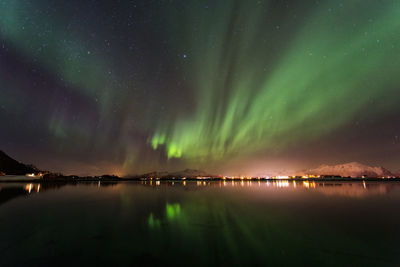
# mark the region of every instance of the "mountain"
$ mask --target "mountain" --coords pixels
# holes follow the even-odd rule
[[[167,172],[161,172],[153,171],[155,172],[146,173],[139,176],[148,177],[159,177],[159,178],[168,176],[170,174]]]
[[[0,150],[0,173],[3,173],[9,175],[24,175],[28,173],[32,173],[40,171],[35,167],[30,165],[26,165],[15,160],[8,156],[7,154]]]
[[[163,178],[167,178],[172,177],[181,178],[185,177],[189,178],[200,177],[217,177],[214,175],[212,175],[204,171],[200,170],[189,169],[185,169],[185,170],[173,172],[152,172],[140,175],[140,177],[146,177]]]
[[[206,172],[201,170],[187,169],[184,170],[176,172],[170,173],[170,175],[177,177],[206,177],[213,176]]]
[[[306,174],[313,175],[334,175],[334,176],[338,175],[344,177],[360,177],[364,176],[371,177],[383,177],[394,176],[390,171],[382,167],[374,167],[366,165],[356,162],[352,162],[350,163],[330,166],[328,165],[323,165],[315,169],[310,170],[306,171]]]

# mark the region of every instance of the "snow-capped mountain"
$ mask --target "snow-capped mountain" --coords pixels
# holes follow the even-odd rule
[[[374,167],[366,165],[356,162],[352,162],[344,164],[336,165],[323,165],[315,169],[310,170],[306,171],[306,174],[315,175],[338,175],[344,177],[360,177],[364,176],[369,177],[389,177],[394,176],[390,171],[382,167]]]

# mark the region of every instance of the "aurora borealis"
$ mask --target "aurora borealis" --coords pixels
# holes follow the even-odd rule
[[[48,169],[81,174],[117,173],[124,174],[185,168],[196,168],[219,172],[244,173],[254,175],[273,169],[310,168],[319,164],[357,161],[385,166],[394,170],[400,169],[400,87],[400,2],[395,0],[303,1],[201,1],[190,0],[130,1],[23,1],[1,0],[0,8],[0,148],[23,160]]]

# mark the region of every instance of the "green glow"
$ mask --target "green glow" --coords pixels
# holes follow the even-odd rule
[[[81,8],[58,1],[24,1],[2,0],[0,4],[0,31],[5,70],[0,72],[0,109],[19,115],[32,108],[32,123],[27,125],[27,135],[43,137],[52,149],[62,151],[65,155],[84,154],[101,166],[100,161],[114,161],[124,174],[142,173],[159,169],[169,170],[188,167],[221,170],[235,162],[250,163],[256,158],[260,160],[306,151],[305,147],[314,141],[328,144],[358,131],[354,126],[358,121],[382,126],[397,108],[400,61],[400,47],[398,35],[400,28],[400,1],[352,0],[347,1],[323,0],[305,4],[299,2],[263,0],[257,1],[232,0],[228,1],[189,0],[183,1],[156,1],[152,4],[144,5],[143,19],[132,16],[139,9],[127,2],[115,4],[115,12],[120,16],[114,18],[104,6],[110,5],[80,3]],[[131,30],[126,26],[136,20],[138,24]]]
[[[36,3],[13,1],[4,1],[0,9],[0,26],[2,37],[13,43],[13,45],[22,51],[29,57],[39,59],[41,63],[46,66],[49,71],[56,71],[61,74],[64,79],[78,88],[83,89],[82,92],[88,95],[96,93],[102,93],[100,89],[106,84],[105,75],[105,64],[102,59],[91,55],[88,48],[79,39],[77,33],[73,33],[65,30],[68,24],[61,21],[56,18],[50,21],[45,15],[35,17],[35,19],[26,20],[31,16],[33,10],[39,9]]]
[[[182,158],[195,162],[214,161],[262,151],[270,151],[283,149],[294,143],[322,136],[345,125],[356,117],[382,114],[396,104],[393,97],[400,79],[397,73],[400,68],[400,47],[397,34],[400,28],[400,3],[390,0],[384,5],[376,1],[356,1],[344,2],[345,10],[334,1],[326,1],[314,10],[307,20],[296,22],[285,22],[274,32],[265,28],[275,28],[277,22],[261,23],[265,18],[265,9],[270,8],[267,0],[262,7],[251,1],[230,1],[218,4],[217,14],[209,11],[190,13],[180,21],[169,19],[184,30],[173,28],[173,33],[184,36],[183,43],[176,46],[191,52],[190,60],[185,67],[190,78],[190,86],[197,93],[193,111],[177,117],[165,117],[151,140],[154,149],[159,149],[159,145],[164,145],[168,158]],[[290,41],[278,43],[285,36],[290,36]],[[292,26],[297,26],[298,30],[293,33]],[[243,29],[233,34],[232,29]],[[191,34],[194,30],[196,24],[196,35]]]
[[[110,59],[103,54],[97,57],[95,45],[89,46],[77,27],[68,29],[70,21],[60,18],[54,13],[46,13],[46,7],[44,3],[21,1],[7,1],[1,1],[0,16],[0,34],[3,39],[14,48],[28,61],[35,62],[41,70],[59,79],[59,83],[65,85],[74,90],[76,94],[89,102],[95,100],[98,105],[96,109],[99,113],[100,120],[104,125],[112,121],[109,115],[110,109],[110,91],[113,87],[109,81],[107,64]],[[66,119],[66,110],[54,110],[48,121],[48,129],[54,138],[55,147],[67,147],[72,137],[81,142],[90,142],[93,133],[88,128],[89,121],[84,120],[72,123]],[[29,99],[24,100],[23,105],[31,105]],[[108,131],[110,126],[106,125],[104,131]],[[1,75],[0,82],[4,82]],[[14,101],[21,101],[21,98]],[[104,140],[99,139],[99,143]]]
[[[148,218],[148,223],[149,227],[153,229],[158,228],[160,228],[160,220],[158,219],[154,219],[153,213],[151,213]]]
[[[157,149],[158,146],[161,145],[165,144],[165,141],[166,135],[164,134],[160,135],[157,135],[153,137],[152,141],[152,145],[153,149]]]
[[[179,217],[181,213],[181,208],[179,203],[173,204],[168,204],[167,202],[166,207],[166,216],[168,220],[173,220]]]
[[[152,212],[151,212],[147,220],[148,225],[150,229],[159,229],[161,225],[161,222],[165,223],[173,223],[182,227],[187,227],[187,221],[188,219],[181,210],[181,205],[178,203],[172,204],[166,203],[165,210],[165,216],[162,218],[155,218]]]

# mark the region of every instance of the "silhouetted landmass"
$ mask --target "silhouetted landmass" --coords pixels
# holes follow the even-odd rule
[[[122,180],[121,178],[115,175],[111,175],[93,176],[87,176],[67,175],[63,175],[59,173],[50,173],[43,175],[43,181],[45,182],[58,181],[63,181],[67,182],[72,181],[115,181]]]
[[[305,173],[314,175],[310,176],[262,177],[223,177],[215,175],[199,170],[187,169],[175,172],[152,172],[139,175],[133,175],[122,178],[115,175],[89,176],[65,175],[58,173],[53,173],[45,171],[41,171],[33,165],[27,165],[16,161],[0,150],[0,176],[5,175],[15,175],[20,177],[2,178],[1,182],[43,182],[50,183],[55,182],[60,183],[67,182],[65,183],[76,182],[106,181],[115,182],[120,181],[157,179],[156,180],[238,180],[267,180],[271,179],[302,180],[324,180],[328,181],[345,180],[361,180],[367,178],[370,180],[382,180],[382,178],[390,178],[399,177],[400,175],[394,175],[389,171],[381,167],[372,167],[356,163],[351,163],[332,166],[324,165],[317,169],[311,170]],[[31,179],[20,175],[33,174]],[[392,180],[400,180],[399,179],[390,179]]]
[[[50,182],[60,182],[83,181],[116,181],[121,179],[117,176],[113,175],[91,176],[82,177],[74,175],[69,175],[67,176],[60,173],[53,173],[46,171],[42,171],[32,165],[24,164],[15,160],[2,151],[0,149],[0,176],[7,175],[13,175],[20,176],[28,174],[34,174],[31,181],[37,181]],[[26,178],[13,177],[8,180],[6,179],[3,181],[27,181]]]
[[[28,173],[35,173],[40,171],[37,168],[32,165],[27,165],[19,162],[13,159],[7,155],[7,154],[0,150],[0,173],[2,173],[6,175],[24,175]]]
[[[135,175],[131,175],[127,177],[130,178],[151,178],[168,179],[172,179],[177,178],[175,179],[184,178],[192,178],[194,179],[199,177],[204,178],[218,178],[218,175],[208,173],[204,171],[200,170],[189,169],[185,169],[185,170],[173,172],[161,171],[163,172],[156,172],[158,171],[143,174]]]

